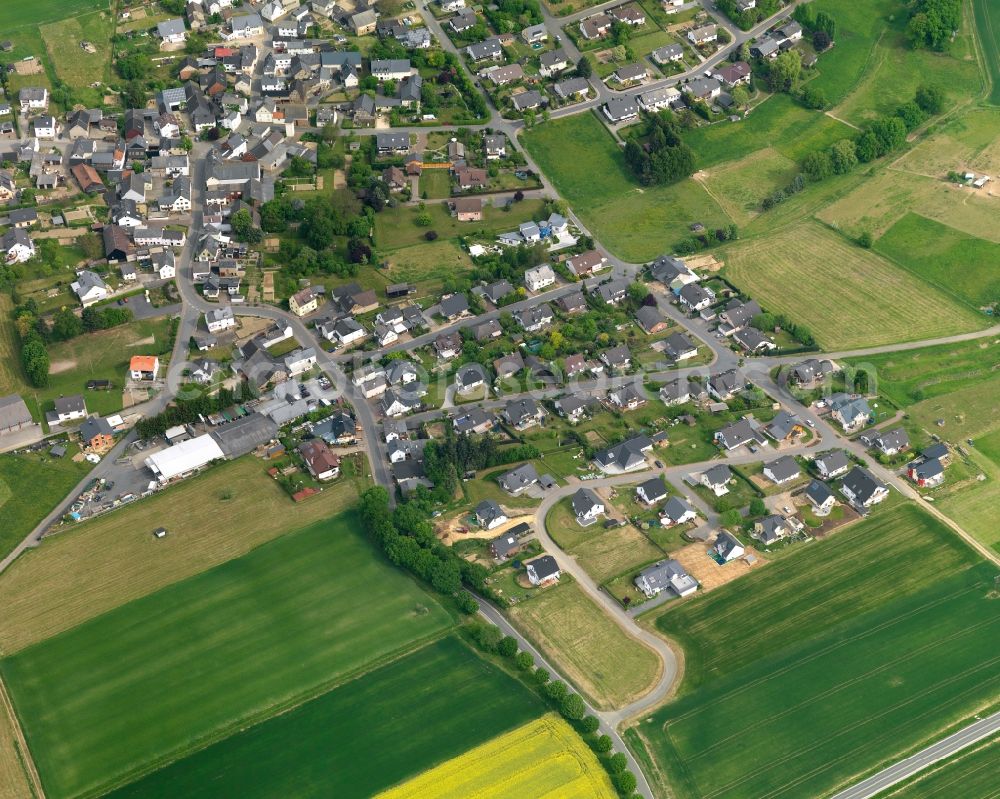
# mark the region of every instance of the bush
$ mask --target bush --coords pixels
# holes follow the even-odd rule
[[[435,241],[438,237],[438,233],[433,230],[425,232],[424,236],[425,240],[430,241],[428,242]]]
[[[533,678],[540,686],[548,683],[550,676],[549,672],[545,669],[541,667],[538,667],[533,674]]]
[[[873,236],[871,232],[866,230],[859,235],[857,241],[858,245],[866,249],[870,249],[873,245]]]
[[[534,660],[531,654],[525,651],[520,651],[515,657],[515,663],[521,670],[526,671],[530,670],[534,664]]]
[[[556,680],[546,684],[545,691],[549,698],[557,702],[561,702],[568,694],[568,688],[562,681]]]
[[[612,749],[613,745],[612,739],[607,734],[603,734],[598,737],[594,743],[594,749],[599,753],[604,753],[608,752]]]
[[[479,607],[477,602],[471,594],[467,592],[463,592],[458,598],[458,606],[461,611],[466,614],[471,615],[477,612]]]
[[[635,789],[637,785],[637,781],[635,775],[629,771],[625,771],[616,775],[615,779],[615,783],[619,791],[624,794],[631,794]]]
[[[580,726],[584,734],[592,734],[599,729],[600,723],[596,717],[592,716],[587,716],[582,719]]]

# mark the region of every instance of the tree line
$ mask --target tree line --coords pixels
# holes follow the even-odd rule
[[[428,441],[424,449],[424,470],[426,475],[435,485],[433,495],[438,501],[446,502],[452,499],[458,486],[461,475],[470,471],[478,471],[497,466],[540,457],[540,451],[530,443],[500,448],[497,438],[489,434],[477,437],[469,436],[456,436],[449,425],[444,439]]]
[[[216,413],[236,404],[251,401],[256,395],[253,386],[245,381],[240,384],[238,391],[222,387],[212,395],[205,394],[187,399],[178,399],[159,414],[141,419],[135,426],[136,433],[141,438],[146,439],[161,435],[169,428],[179,425],[193,424],[200,421],[201,417]]]

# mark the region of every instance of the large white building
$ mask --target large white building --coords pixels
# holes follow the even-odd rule
[[[160,482],[167,482],[172,479],[192,472],[216,460],[221,460],[226,457],[216,440],[209,434],[203,434],[150,455],[145,460],[145,464],[154,474]]]

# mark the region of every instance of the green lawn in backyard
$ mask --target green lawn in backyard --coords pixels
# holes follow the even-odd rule
[[[902,786],[880,795],[887,799],[924,799],[949,796],[965,799],[994,799],[997,795],[997,764],[1000,757],[1000,737],[995,736],[985,742],[974,746],[928,769]]]
[[[92,465],[85,461],[73,462],[69,457],[78,450],[72,446],[66,457],[59,459],[51,458],[46,454],[0,455],[0,516],[3,520],[0,530],[0,557],[7,555],[70,491],[91,469]]]
[[[357,515],[346,513],[266,544],[245,555],[111,611],[3,660],[0,669],[12,695],[48,794],[62,796],[93,792],[144,772],[320,692],[336,682],[417,641],[440,633],[452,623],[447,613],[406,575],[383,560],[360,534]]]
[[[541,715],[545,706],[520,683],[479,657],[455,637],[447,637],[339,687],[295,709],[228,738],[110,794],[113,799],[186,797],[190,799],[213,799],[222,795],[256,799],[290,795],[303,799],[362,799],[374,795]]]
[[[418,187],[421,198],[433,200],[438,199],[445,199],[451,196],[452,181],[450,171],[442,169],[428,169],[421,172]]]
[[[508,614],[517,627],[539,646],[561,671],[600,708],[619,707],[645,694],[658,678],[661,665],[657,655],[638,641],[630,637],[567,576],[557,585],[532,591],[534,596],[511,607]]]
[[[34,402],[43,410],[51,409],[53,401],[59,396],[83,393],[89,410],[105,415],[122,409],[122,387],[125,381],[128,362],[134,354],[158,354],[162,361],[170,352],[173,345],[173,326],[168,318],[133,322],[108,330],[82,335],[68,341],[49,345],[50,371],[49,385],[43,389],[33,389],[23,398],[35,412]],[[92,379],[106,379],[112,381],[114,388],[108,391],[86,391],[86,382]]]
[[[472,269],[472,263],[468,253],[452,240],[439,240],[400,248],[387,254],[386,259],[389,264],[388,270],[379,270],[388,283],[396,283],[407,282],[415,285],[418,296],[440,296],[442,284],[449,278],[453,279]]]
[[[1000,244],[980,239],[913,213],[908,213],[892,226],[875,244],[875,250],[908,269],[927,282],[976,308],[986,307],[1000,302]]]
[[[807,154],[844,138],[852,138],[856,132],[847,125],[820,112],[805,109],[788,96],[783,94],[768,97],[740,122],[725,121],[699,127],[684,133],[683,137],[695,153],[697,169],[707,169],[725,162],[742,159],[754,152],[771,147],[788,159],[797,162]]]
[[[1000,603],[988,597],[998,570],[981,562],[949,529],[910,504],[900,503],[724,587],[669,608],[656,619],[656,627],[685,646],[686,666],[681,698],[641,722],[628,736],[642,750],[641,759],[655,764],[654,777],[678,797],[753,796],[795,797],[828,795],[864,772],[924,742],[1000,695],[1000,658],[993,643],[1000,632]],[[742,624],[727,623],[734,618],[747,620]]]
[[[483,236],[491,238],[498,233],[516,229],[521,222],[542,218],[543,204],[542,200],[525,200],[511,206],[509,211],[488,206],[484,208],[484,220],[480,222],[459,222],[451,216],[444,202],[428,202],[426,208],[432,219],[430,227],[420,227],[415,221],[420,212],[416,206],[400,206],[385,209],[375,216],[375,242],[381,250],[393,250],[426,242],[425,235],[429,230],[437,231],[439,238],[450,238],[462,236]]]
[[[595,115],[587,113],[550,121],[525,132],[522,141],[541,169],[597,238],[619,257],[634,262],[649,260],[672,249],[674,244],[689,235],[689,225],[697,220],[709,228],[722,227],[732,221],[699,183],[689,179],[670,186],[642,187],[634,181],[626,165],[620,148]]]
[[[1000,6],[990,0],[972,0],[975,26],[977,31],[986,68],[993,88],[988,98],[993,105],[1000,105]]]
[[[909,47],[904,31],[909,17],[898,0],[858,0],[848,3],[838,0],[814,0],[814,12],[825,11],[836,19],[836,46],[821,55],[817,65],[819,76],[811,83],[826,94],[835,115],[854,124],[860,124],[875,115],[889,113],[912,98],[917,87],[925,81],[939,84],[957,100],[969,99],[980,91],[982,83],[973,53],[970,21],[966,20],[949,53],[941,54]]]
[[[783,313],[809,328],[822,348],[831,351],[930,338],[975,330],[989,325],[988,318],[957,302],[908,272],[874,253],[854,245],[815,222],[801,222],[768,236],[741,241],[727,249],[725,275],[772,312]],[[827,267],[832,263],[839,265],[835,270]]]

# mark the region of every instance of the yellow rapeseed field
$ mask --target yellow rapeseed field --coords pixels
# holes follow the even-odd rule
[[[529,796],[539,799],[612,799],[616,795],[607,773],[587,746],[565,721],[552,713],[501,736],[379,795],[378,799],[511,799]]]

